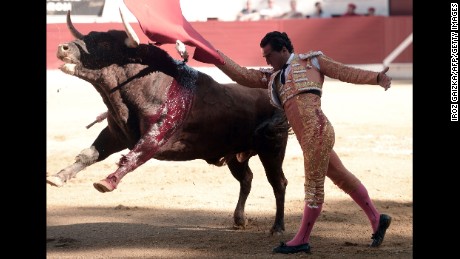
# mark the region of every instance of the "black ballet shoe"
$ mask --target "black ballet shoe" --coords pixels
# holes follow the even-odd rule
[[[274,248],[272,252],[277,253],[288,254],[301,252],[310,253],[310,247],[309,243],[299,245],[295,246],[287,246],[284,242],[280,242],[280,246]]]
[[[372,235],[371,239],[373,240],[370,246],[371,247],[376,247],[380,246],[384,239],[385,234],[387,229],[391,223],[391,219],[392,219],[389,215],[383,214],[380,215],[379,223],[377,231],[373,234]]]

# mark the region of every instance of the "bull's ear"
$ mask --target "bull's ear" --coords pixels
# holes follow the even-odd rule
[[[119,8],[119,10],[123,24],[125,28],[126,34],[127,32],[128,37],[126,40],[126,45],[131,48],[134,48],[138,46],[140,41],[134,30],[130,25],[124,18],[123,12],[121,8]]]
[[[82,39],[84,36],[74,27],[70,17],[70,9],[67,13],[67,26],[72,35],[77,39]]]

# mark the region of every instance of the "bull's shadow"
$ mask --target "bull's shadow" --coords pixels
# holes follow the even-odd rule
[[[118,206],[114,207],[67,207],[48,213],[47,240],[47,258],[56,258],[64,254],[70,258],[84,257],[85,253],[99,251],[102,257],[113,258],[127,257],[131,258],[160,257],[189,257],[238,258],[250,256],[252,258],[266,258],[271,256],[270,251],[278,242],[295,233],[301,214],[297,212],[287,212],[286,228],[288,232],[281,236],[271,236],[267,227],[271,225],[270,213],[258,212],[249,218],[249,227],[243,230],[235,230],[227,223],[232,214],[228,211],[216,210],[189,210]],[[340,257],[357,258],[367,258],[371,255],[386,258],[411,258],[412,250],[412,234],[398,231],[398,224],[411,224],[407,220],[411,218],[412,203],[400,203],[392,201],[376,201],[376,206],[386,206],[396,220],[392,229],[387,233],[385,249],[367,248],[369,236],[360,234],[370,232],[368,223],[353,201],[333,200],[328,202],[325,210],[315,226],[316,231],[312,238],[316,247],[312,256],[316,258],[341,258],[337,255],[328,254],[328,248],[342,251]],[[88,223],[88,218],[94,218],[96,214],[99,222]],[[65,218],[68,223],[58,225],[54,220],[61,221]],[[124,251],[138,251],[134,254],[126,255]],[[345,231],[348,235],[338,235]],[[287,204],[289,208],[297,205]]]

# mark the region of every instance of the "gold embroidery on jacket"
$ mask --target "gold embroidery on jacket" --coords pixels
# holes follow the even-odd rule
[[[310,90],[318,90],[320,93],[322,90],[322,84],[318,82],[311,81],[307,78],[306,74],[309,63],[309,59],[305,60],[300,59],[297,55],[291,62],[291,70],[287,77],[286,83],[283,85],[275,81],[278,92],[278,95],[281,102],[283,104],[288,100],[293,97],[303,92]]]

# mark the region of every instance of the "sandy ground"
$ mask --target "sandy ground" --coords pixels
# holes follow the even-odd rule
[[[61,188],[47,186],[47,231],[46,236],[47,258],[264,258],[285,257],[271,252],[280,241],[289,240],[296,232],[301,219],[303,204],[303,166],[301,150],[293,134],[289,140],[283,168],[289,183],[286,196],[285,213],[286,230],[284,234],[271,236],[269,230],[274,220],[275,198],[257,156],[251,158],[250,165],[254,174],[253,187],[246,205],[246,214],[249,221],[246,229],[234,229],[232,216],[238,196],[239,185],[227,168],[208,165],[205,161],[170,162],[151,160],[126,176],[115,191],[101,194],[91,185],[116,170],[116,163],[124,151],[86,169]],[[370,248],[372,230],[365,214],[353,201],[327,178],[326,183],[326,199],[321,216],[316,223],[310,241],[312,254],[295,254],[290,257],[329,258],[413,258],[413,240],[412,91],[412,81],[394,81],[390,90],[386,91],[377,86],[349,84],[327,79],[324,90],[323,109],[333,124],[336,132],[335,149],[347,167],[365,184],[379,211],[391,215],[393,220],[381,248]],[[50,70],[47,74],[47,174],[53,174],[72,163],[79,152],[89,146],[106,124],[97,124],[89,129],[84,128],[106,109],[99,95],[88,83],[64,74],[60,71]]]

